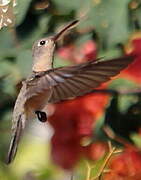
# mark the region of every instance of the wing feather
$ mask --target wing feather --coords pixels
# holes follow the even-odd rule
[[[52,90],[52,94],[49,99],[49,102],[52,103],[78,96],[87,92],[99,86],[103,83],[107,81],[112,77],[116,75],[130,63],[134,60],[134,57],[125,56],[120,58],[108,60],[109,61],[91,61],[83,63],[78,65],[53,69],[45,72],[44,75],[40,76],[32,86],[31,84],[31,88],[28,88],[28,94],[31,94],[27,97],[29,98],[35,95],[36,93],[41,92],[45,94],[46,96],[46,90],[50,89]]]
[[[64,96],[60,96],[60,100],[64,100],[69,98],[79,96],[84,94],[92,89],[97,87],[102,83],[107,81],[111,79],[110,78],[116,75],[123,69],[128,66],[128,64],[132,62],[134,58],[132,57],[122,57],[120,58],[114,59],[106,61],[96,61],[98,62],[93,61],[86,63],[83,64],[79,66],[77,65],[73,67],[67,67],[61,68],[56,71],[56,74],[61,77],[65,79],[65,81],[59,82],[57,86],[59,87],[61,85],[66,85],[65,90],[67,92]],[[49,101],[49,102],[53,103],[58,101],[56,100],[51,98],[53,97],[51,97]],[[63,92],[63,87],[59,90]]]

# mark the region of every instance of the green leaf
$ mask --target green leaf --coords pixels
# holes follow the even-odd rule
[[[23,78],[25,78],[30,74],[32,67],[32,55],[31,50],[22,50],[18,53],[17,57],[16,62],[20,72]]]
[[[87,15],[89,17],[82,23],[81,23],[79,27],[80,29],[85,28],[95,29],[95,30],[100,38],[102,43],[107,45],[105,46],[110,48],[114,46],[118,43],[121,43],[126,41],[129,35],[130,31],[130,30],[128,26],[128,2],[129,4],[130,0],[121,0],[123,1],[115,0],[109,0],[105,1],[105,0],[98,1],[94,0],[95,1],[91,1],[90,8]]]
[[[76,41],[76,46],[79,46],[84,43],[87,42],[87,41],[92,39],[92,33],[88,33],[88,34],[81,35]]]
[[[43,35],[47,32],[49,27],[48,22],[49,24],[50,18],[51,16],[47,14],[44,15],[43,15],[39,18],[39,22],[37,27],[33,29],[32,33],[28,36],[27,37],[22,39],[21,44],[22,48],[31,48],[33,44],[36,40],[39,40],[42,36],[43,38]]]
[[[6,51],[7,53],[7,49],[9,49],[13,48],[15,44],[14,43],[14,38],[12,32],[5,28],[4,28],[0,30],[0,54],[2,50],[3,51]]]
[[[137,20],[140,26],[141,29],[141,7],[137,9],[135,10],[137,11],[135,11],[133,16],[134,20]]]
[[[88,3],[89,5],[89,1],[83,0],[77,0],[77,3],[76,0],[67,1],[66,3],[66,0],[52,0],[52,1],[55,5],[55,7],[60,14],[69,14],[72,10],[76,10],[74,11],[81,9],[82,9],[82,8],[87,6]]]
[[[122,78],[120,78],[112,80],[109,86],[109,88],[114,89],[116,90],[117,88],[117,90],[123,88],[121,89],[126,89],[124,88],[129,89],[133,89],[138,87],[139,85],[136,83],[132,81]]]
[[[101,50],[99,53],[99,57],[102,57],[107,60],[107,59],[114,58],[121,56],[121,50],[118,48],[111,48],[105,51]]]
[[[29,1],[25,0],[19,0],[17,4],[16,9],[17,14],[16,17],[16,23],[17,25],[21,24],[23,20],[24,20],[29,7],[32,0],[27,0]]]
[[[138,85],[132,81],[125,79],[121,78],[117,78],[119,79],[116,79],[112,81],[111,82],[109,86],[110,89],[113,89],[117,90],[122,89],[130,89],[128,90],[134,89],[138,87]],[[119,100],[120,104],[119,102],[119,108],[121,112],[125,112],[133,102],[135,102],[136,99],[134,95],[123,95],[118,98],[120,98]]]
[[[133,95],[123,95],[125,96],[120,96],[119,101],[120,99],[119,103],[120,101],[119,106],[120,111],[125,113],[131,105],[132,104],[135,102],[136,102],[137,98]]]
[[[71,65],[71,62],[69,60],[65,60],[59,57],[60,56],[55,56],[54,61],[54,65],[55,69],[57,67],[67,66]]]
[[[4,85],[3,85],[4,87],[3,88],[5,93],[12,94],[16,93],[15,92],[15,86],[18,81],[19,81],[20,75],[18,69],[16,65],[10,62],[5,60],[6,61],[1,61],[0,64],[1,69],[0,74],[0,76],[6,75],[7,76],[4,80]]]
[[[133,134],[132,133],[131,138],[137,147],[141,148],[141,136],[137,134]]]

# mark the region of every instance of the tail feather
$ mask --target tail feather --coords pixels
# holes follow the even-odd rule
[[[9,149],[6,163],[9,164],[14,160],[17,150],[18,146],[21,136],[23,128],[22,123],[22,118],[21,116],[23,115],[20,115],[18,120],[17,123],[16,128],[14,132],[11,140]]]

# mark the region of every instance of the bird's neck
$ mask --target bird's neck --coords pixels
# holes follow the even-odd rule
[[[41,61],[35,63],[33,66],[32,70],[36,72],[39,72],[46,71],[52,68],[52,59],[46,59],[45,57],[41,57],[43,58],[39,60]]]
[[[46,53],[41,54],[43,55],[38,56],[38,55],[33,58],[33,66],[32,71],[37,72],[48,71],[46,70],[52,69],[52,64],[54,53],[54,49],[51,50]]]

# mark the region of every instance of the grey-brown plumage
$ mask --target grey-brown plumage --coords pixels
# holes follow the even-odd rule
[[[74,21],[63,29],[63,30],[53,37],[45,38],[36,42],[33,47],[33,64],[32,75],[24,82],[14,107],[12,126],[12,138],[8,154],[8,158],[7,163],[9,163],[14,159],[22,132],[26,125],[27,120],[31,119],[35,116],[35,112],[42,110],[48,103],[54,103],[58,102],[86,94],[88,92],[94,88],[98,87],[102,83],[108,81],[112,77],[118,74],[121,70],[125,68],[133,61],[134,57],[123,57],[106,61],[98,60],[94,60],[77,65],[52,69],[53,53],[54,55],[55,44],[59,37],[67,30],[77,23],[79,21]]]

